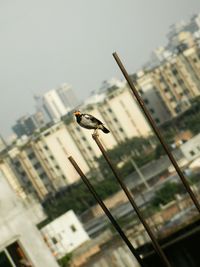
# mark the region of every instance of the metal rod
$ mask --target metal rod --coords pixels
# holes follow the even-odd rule
[[[134,256],[137,260],[141,267],[145,267],[145,265],[143,261],[136,250],[131,243],[119,225],[112,215],[103,202],[100,197],[97,193],[92,185],[87,178],[78,165],[71,155],[70,157],[68,157],[69,160],[76,170],[89,190],[96,200],[103,210],[104,212],[107,216],[112,224],[115,228]]]
[[[186,190],[190,196],[194,204],[199,212],[200,212],[200,205],[195,195],[191,189],[189,185],[175,159],[163,137],[161,133],[150,114],[144,103],[137,90],[128,73],[122,63],[116,52],[114,52],[113,55],[118,65],[129,85],[134,95],[138,102],[146,117],[159,140],[170,160],[173,165],[183,184]]]
[[[111,169],[114,175],[119,183],[121,187],[124,191],[132,206],[140,220],[148,234],[151,240],[155,250],[160,257],[164,265],[164,266],[171,267],[171,265],[163,252],[161,247],[157,241],[151,229],[143,217],[132,196],[125,184],[119,176],[115,168],[107,154],[104,148],[99,139],[97,134],[92,134],[92,136],[98,146],[104,157]]]

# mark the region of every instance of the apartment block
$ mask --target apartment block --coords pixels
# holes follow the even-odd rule
[[[7,156],[9,155],[5,155],[1,157],[0,164],[0,170],[6,178],[9,184],[13,190],[14,190],[18,197],[19,197],[22,199],[26,199],[27,197],[27,195],[22,186],[19,179],[18,178],[16,172],[13,167],[10,158]]]
[[[186,49],[178,54],[171,57],[158,67],[152,70],[152,75],[155,82],[157,88],[165,104],[170,112],[172,117],[177,115],[187,109],[191,104],[190,100],[200,94],[199,84],[200,80],[199,76],[200,72],[200,59],[199,55],[200,51],[200,48],[196,47]]]
[[[48,174],[48,176],[55,185],[57,180],[57,189],[71,184],[76,182],[80,180],[80,177],[75,170],[68,159],[69,156],[72,156],[80,165],[85,174],[90,171],[89,167],[78,147],[65,124],[62,122],[53,125],[52,127],[48,128],[39,134],[35,139],[32,146],[39,159],[45,170]]]
[[[182,39],[179,44],[178,51],[175,53],[170,55],[166,58],[163,58],[159,65],[150,69],[143,70],[132,76],[144,101],[152,116],[158,124],[162,124],[167,120],[178,115],[188,109],[191,105],[191,100],[200,95],[200,47],[194,40],[191,34],[181,33],[179,35],[183,34]]]
[[[133,80],[137,87],[138,91],[140,94],[152,117],[155,121],[157,124],[161,124],[170,119],[171,115],[160,93],[155,80],[151,72],[149,72],[141,71],[137,73],[137,77],[136,75],[134,75]]]
[[[89,166],[69,132],[66,126],[63,122],[59,122],[48,128],[36,134],[30,138],[22,139],[18,139],[17,143],[9,150],[7,155],[10,159],[7,170],[10,163],[15,171],[15,173],[21,187],[25,190],[27,194],[31,194],[43,201],[48,195],[58,191],[62,188],[79,181],[80,177],[68,159],[71,155],[80,165],[84,173],[88,173],[90,170]],[[20,191],[19,187],[17,190]]]
[[[151,134],[151,130],[140,109],[137,104],[128,87],[123,85],[123,87],[118,87],[114,86],[112,89],[104,90],[104,92],[93,95],[87,102],[80,107],[81,113],[88,113],[96,117],[104,123],[106,127],[110,130],[110,134],[105,134],[99,129],[99,137],[102,143],[107,150],[111,149],[123,142],[131,138],[136,137],[146,137]],[[71,115],[64,118],[66,126],[79,149],[81,153],[91,168],[97,168],[98,166],[96,159],[102,155],[98,147],[92,137],[93,130],[85,129],[79,126],[74,118],[72,119]]]

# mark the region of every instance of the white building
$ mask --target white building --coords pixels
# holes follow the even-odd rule
[[[55,89],[52,89],[40,97],[35,97],[35,99],[37,103],[37,110],[40,111],[41,111],[46,114],[46,118],[49,118],[49,120],[54,121],[59,120],[61,116],[65,115],[70,109],[71,108],[66,108]],[[48,120],[47,121],[48,123]]]
[[[89,240],[89,237],[77,217],[72,210],[71,210],[56,219],[41,229],[41,233],[42,233],[44,239],[50,248],[52,252],[57,259],[61,258],[66,255],[66,254],[71,252],[85,242]]]
[[[81,112],[90,114],[94,116],[104,123],[106,127],[110,130],[110,134],[105,134],[101,131],[99,131],[99,137],[104,147],[108,150],[112,149],[119,144],[128,140],[135,137],[142,137],[147,138],[151,133],[151,129],[146,120],[128,87],[123,85],[120,89],[115,86],[100,94],[96,94],[91,97],[80,107]],[[66,122],[66,126],[79,149],[81,153],[85,159],[92,169],[98,167],[96,158],[100,157],[101,153],[97,145],[92,137],[93,130],[88,130],[83,128],[79,126],[74,117],[74,121],[70,121]]]
[[[34,143],[34,147],[37,154],[40,158],[41,163],[44,162],[43,166],[48,174],[48,177],[52,177],[51,181],[57,182],[57,188],[71,184],[78,181],[80,177],[68,159],[69,156],[72,156],[76,161],[77,159],[84,173],[89,172],[89,168],[87,163],[85,160],[83,155],[78,148],[77,144],[76,144],[67,128],[63,122],[59,122],[43,132],[41,132],[37,139]]]
[[[71,86],[67,84],[62,84],[58,89],[57,87],[56,91],[59,96],[65,107],[65,108],[70,109],[72,109],[76,107],[77,105],[78,107],[79,102]]]
[[[200,157],[200,134],[198,134],[196,135],[188,141],[180,146],[180,150],[181,150],[185,158],[189,161],[191,161],[199,157]]]
[[[154,80],[150,72],[148,73],[143,72],[145,71],[141,71],[137,73],[137,79],[136,81],[137,87],[141,96],[153,118],[157,124],[161,124],[170,119],[170,114],[162,98],[157,89],[157,85]]]
[[[0,134],[0,152],[4,150],[6,148],[6,144],[3,138],[3,136],[2,138]]]
[[[51,121],[56,121],[60,120],[60,118],[66,114],[71,110],[76,107],[79,103],[71,87],[72,86],[66,85],[68,84],[63,84],[58,88],[50,90],[42,95],[36,96],[34,97],[36,102],[36,108],[38,112],[42,112],[44,114],[44,118],[46,122],[47,123]]]
[[[49,249],[45,243],[39,231],[36,227],[30,215],[30,210],[26,209],[21,201],[11,189],[8,184],[2,172],[0,170],[0,231],[1,235],[0,242],[0,266],[2,267],[6,266],[11,267],[16,267],[21,266],[22,262],[27,263],[27,266],[36,267],[42,267],[46,266],[51,267],[59,267],[55,259],[52,255]]]

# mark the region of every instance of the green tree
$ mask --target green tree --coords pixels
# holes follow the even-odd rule
[[[162,188],[157,191],[156,192],[154,197],[152,201],[151,200],[151,205],[155,207],[157,207],[161,204],[165,205],[166,204],[174,199],[176,194],[180,194],[184,192],[185,192],[183,186],[181,184],[173,182],[167,182]]]
[[[62,267],[69,267],[70,266],[70,262],[72,258],[72,253],[69,253],[67,254],[62,258],[58,260],[59,265]]]

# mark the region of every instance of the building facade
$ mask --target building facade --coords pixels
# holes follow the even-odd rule
[[[58,259],[59,259],[63,257],[67,254],[71,252],[78,247],[84,243],[89,240],[89,237],[82,225],[75,214],[72,210],[70,210],[61,216],[52,221],[41,229],[41,232],[45,241],[48,245],[54,256]]]
[[[59,267],[55,259],[52,255],[49,249],[45,243],[39,231],[32,220],[29,212],[22,203],[21,201],[10,188],[3,173],[0,170],[0,200],[1,204],[0,209],[0,230],[1,234],[0,245],[0,266],[13,267],[23,266],[40,267],[48,266],[51,267]]]
[[[170,119],[182,113],[190,107],[192,99],[200,95],[200,46],[195,41],[191,34],[182,32],[178,35],[180,38],[178,50],[174,53],[165,58],[156,66],[152,68],[140,71],[134,75],[132,77],[144,101],[152,116],[159,125]]]
[[[60,98],[66,108],[71,110],[72,109],[73,109],[79,105],[79,102],[71,86],[67,84],[62,84],[58,89],[57,87],[56,91]]]

